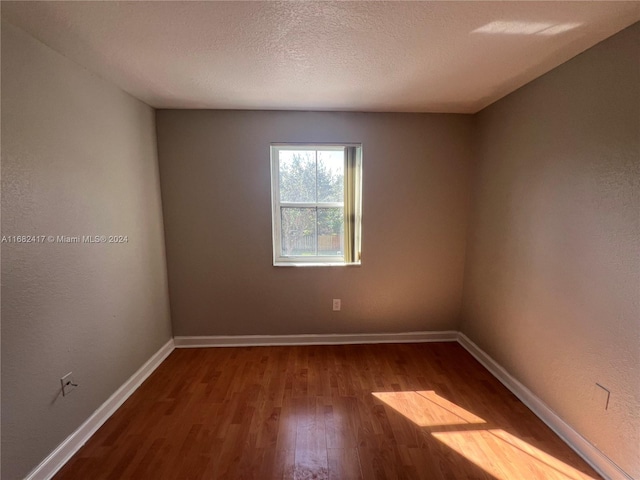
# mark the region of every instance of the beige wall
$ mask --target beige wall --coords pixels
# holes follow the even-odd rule
[[[640,79],[639,66],[640,24],[636,24],[501,100],[479,114],[477,156],[479,160],[465,276],[462,331],[515,376],[590,441],[634,477],[640,478],[640,255]],[[608,387],[612,392],[608,411],[595,382]]]
[[[228,111],[180,111],[162,110],[157,112],[159,154],[173,326],[175,335],[203,335],[395,332],[456,329],[460,308],[469,186],[471,117],[462,115],[394,114]],[[363,146],[363,258],[361,267],[273,267],[272,258],[269,143],[273,142],[361,142]],[[342,312],[332,312],[332,298],[342,298]]]
[[[2,244],[2,479],[11,480],[22,478],[93,413],[119,387],[171,337],[155,139],[153,110],[73,63],[4,21],[2,30],[2,235],[73,235],[120,234],[129,236],[129,243],[118,245]],[[60,397],[60,377],[71,370],[80,386],[66,398]]]

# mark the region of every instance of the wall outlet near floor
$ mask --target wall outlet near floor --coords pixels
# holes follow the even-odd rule
[[[341,309],[341,299],[333,299],[333,311],[340,311]]]
[[[66,396],[73,390],[78,386],[74,380],[72,373],[73,372],[69,372],[69,373],[60,378],[62,393],[63,396]]]

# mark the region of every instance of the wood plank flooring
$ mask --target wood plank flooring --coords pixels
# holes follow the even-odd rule
[[[54,479],[254,479],[258,480],[359,479],[492,479],[507,480],[530,479],[571,480],[601,478],[457,343],[420,344],[186,349],[175,350],[149,378],[58,473]]]

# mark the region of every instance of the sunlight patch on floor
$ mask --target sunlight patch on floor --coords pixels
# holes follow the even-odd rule
[[[590,480],[594,478],[535,447],[529,443],[499,428],[493,428],[482,418],[431,391],[405,391],[403,392],[373,392],[372,395],[408,419],[438,440],[494,477],[498,480],[512,480],[518,478],[526,478],[552,480]]]
[[[530,478],[554,480],[593,480],[592,476],[587,475],[501,429],[445,432],[433,432],[432,435],[440,441],[499,480],[510,480],[516,478]]]
[[[418,426],[427,427],[475,424],[481,424],[486,423],[483,419],[473,414],[431,391],[410,391],[406,392],[374,392],[373,395],[409,419]]]

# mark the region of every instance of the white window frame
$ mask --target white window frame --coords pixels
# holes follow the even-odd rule
[[[361,230],[362,208],[362,145],[355,143],[326,144],[318,143],[272,143],[270,147],[271,169],[272,215],[273,266],[334,266],[361,265]],[[279,152],[283,150],[345,150],[349,147],[355,148],[356,153],[355,160],[355,174],[354,179],[355,201],[353,207],[354,213],[354,233],[353,237],[355,253],[355,259],[351,262],[346,262],[344,254],[346,245],[343,245],[343,256],[320,255],[310,256],[288,256],[282,254],[281,215],[281,207],[288,207],[307,206],[311,208],[329,208],[342,207],[344,212],[345,202],[280,202],[279,173]],[[343,242],[347,241],[347,236],[343,234]]]

